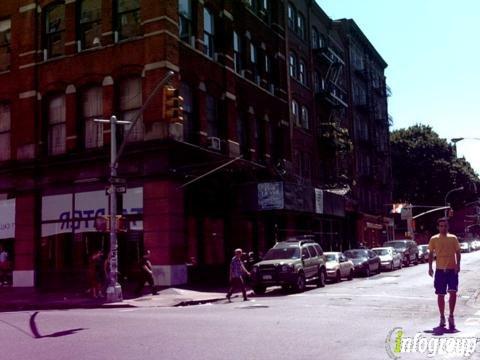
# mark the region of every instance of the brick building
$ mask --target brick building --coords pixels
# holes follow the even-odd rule
[[[203,0],[60,1],[42,0],[19,0],[0,3],[0,203],[1,214],[0,237],[13,259],[13,285],[45,288],[84,287],[89,256],[97,248],[109,251],[108,235],[94,230],[95,218],[108,212],[107,186],[110,138],[110,128],[92,120],[116,115],[119,119],[132,120],[168,70],[176,73],[170,84],[179,89],[184,101],[183,121],[168,122],[163,116],[161,91],[156,94],[136,124],[117,170],[126,181],[127,192],[119,196],[119,210],[127,217],[131,230],[119,235],[119,259],[121,276],[131,278],[142,251],[150,248],[158,284],[169,285],[187,282],[187,263],[196,263],[197,273],[222,274],[235,246],[262,253],[279,239],[292,234],[315,233],[325,249],[346,248],[355,243],[356,211],[355,193],[344,191],[353,188],[354,152],[348,150],[353,119],[349,117],[347,59],[341,35],[327,15],[310,1],[281,2],[264,0],[237,1]],[[117,141],[122,141],[126,131],[120,131]]]

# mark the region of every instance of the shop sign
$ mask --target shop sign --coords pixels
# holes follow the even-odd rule
[[[105,192],[101,191],[83,192],[72,194],[67,194],[44,196],[42,199],[42,236],[48,236],[63,233],[69,233],[73,230],[77,233],[95,231],[95,218],[108,214],[108,197]],[[124,209],[123,214],[143,214],[143,188],[128,189],[123,198]],[[130,230],[143,230],[143,221],[136,221],[131,223]]]
[[[15,199],[9,199],[5,200],[0,200],[0,239],[6,239],[15,237]]]
[[[284,209],[284,203],[283,182],[272,182],[270,183],[260,183],[257,185],[258,205],[258,210],[267,210]]]

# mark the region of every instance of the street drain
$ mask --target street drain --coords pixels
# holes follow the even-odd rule
[[[241,306],[236,308],[243,309],[250,309],[265,308],[269,308],[269,306],[265,305],[251,305],[247,306]]]

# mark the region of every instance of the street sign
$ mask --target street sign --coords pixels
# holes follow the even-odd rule
[[[126,180],[125,178],[115,177],[110,177],[109,180],[110,183],[116,185],[122,185],[126,184]]]
[[[115,186],[115,189],[117,193],[126,193],[127,189],[127,186],[125,185],[118,185],[120,186]]]

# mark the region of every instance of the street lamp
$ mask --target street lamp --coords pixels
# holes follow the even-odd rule
[[[134,130],[136,124],[149,104],[152,100],[154,96],[163,85],[173,77],[174,71],[168,71],[161,81],[158,83],[137,113],[133,121],[118,120],[114,115],[109,119],[93,119],[97,122],[110,124],[111,137],[110,142],[110,185],[107,190],[110,200],[110,276],[108,280],[108,285],[106,293],[107,297],[107,302],[116,302],[123,301],[122,290],[117,278],[118,262],[117,252],[118,248],[116,223],[117,219],[117,189],[119,185],[123,185],[124,180],[117,177],[117,170],[119,159],[123,152],[127,144],[129,136]],[[123,140],[117,152],[116,131],[116,124],[131,124]]]
[[[457,191],[461,191],[465,188],[462,186],[452,189],[446,193],[444,200],[445,207],[447,207],[447,197],[448,197],[450,193]],[[444,217],[447,218],[448,213],[448,209],[445,209]]]

